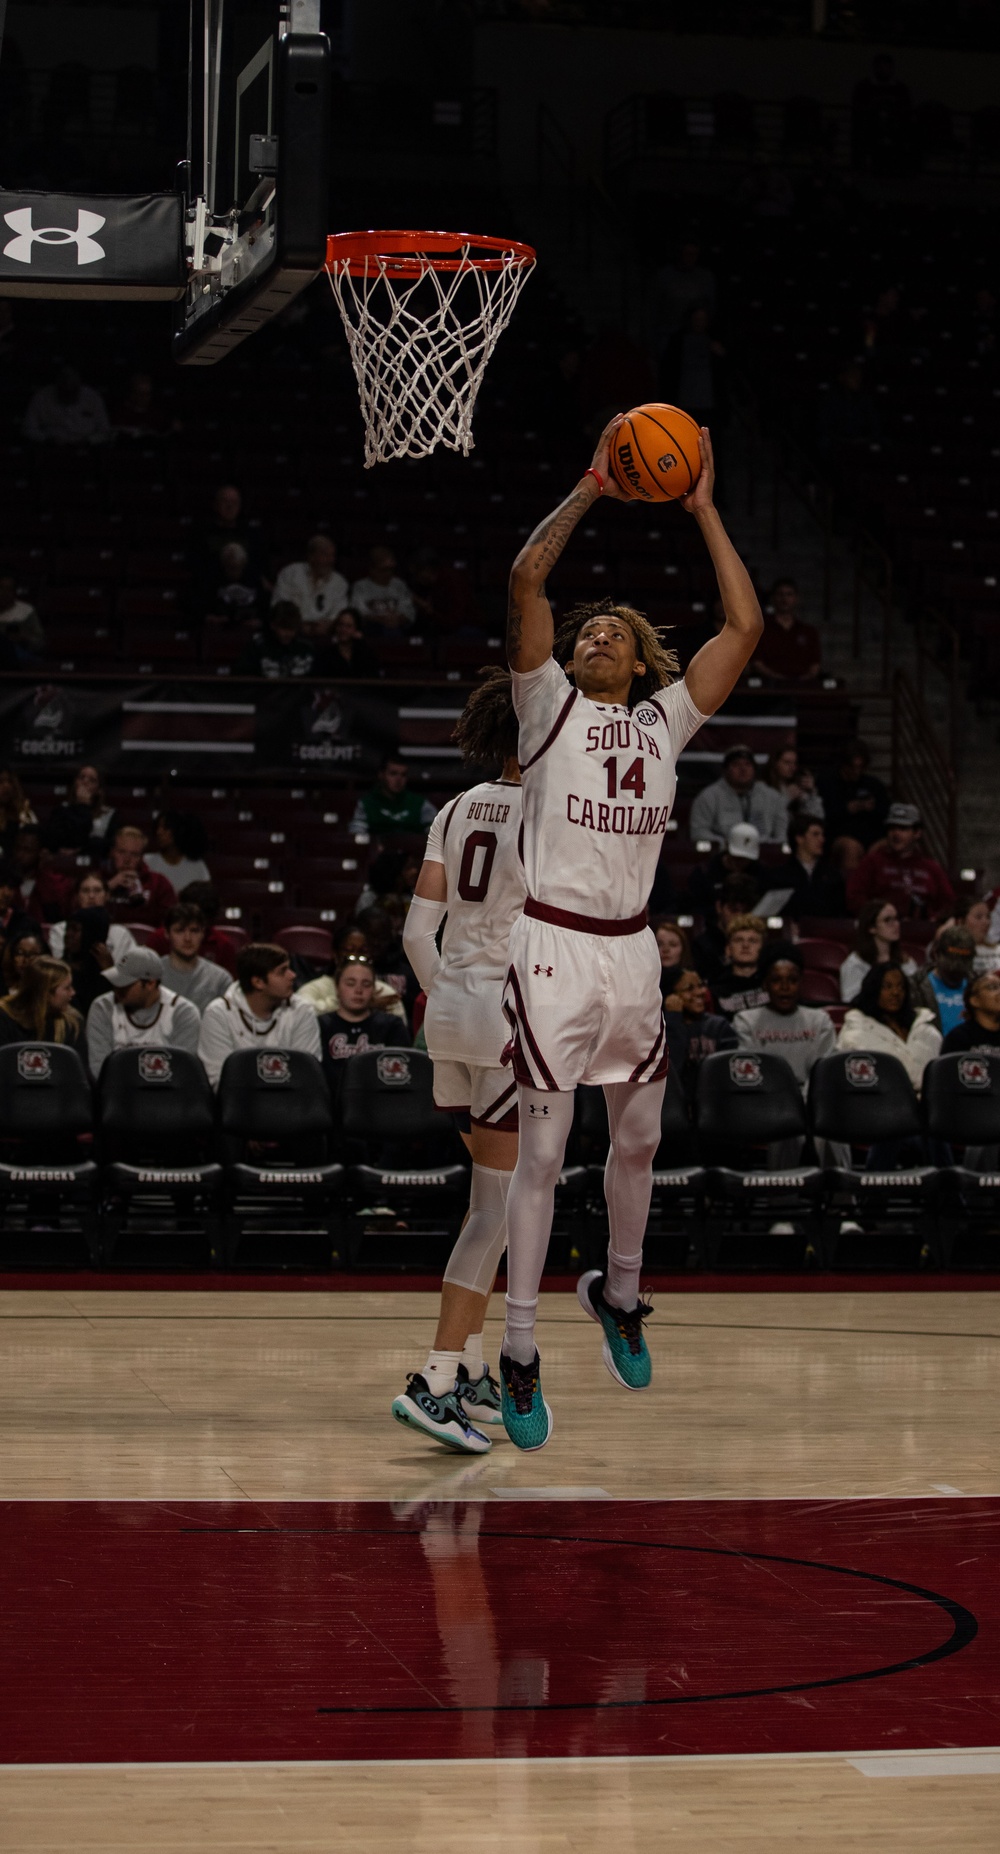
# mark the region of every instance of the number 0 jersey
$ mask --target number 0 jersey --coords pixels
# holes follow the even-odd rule
[[[424,858],[444,865],[447,884],[448,912],[441,943],[442,967],[432,986],[424,1022],[430,1056],[483,1066],[498,1065],[509,1033],[500,1000],[507,969],[509,934],[523,907],[526,890],[520,851],[522,796],[520,785],[497,780],[477,785],[445,806],[430,825]]]
[[[513,674],[513,700],[519,723],[519,755],[523,777],[524,857],[528,894],[539,902],[599,921],[625,920],[640,915],[646,907],[676,790],[676,763],[680,752],[705,721],[681,679],[631,710],[623,706],[596,703],[581,695],[552,657],[535,670]]]

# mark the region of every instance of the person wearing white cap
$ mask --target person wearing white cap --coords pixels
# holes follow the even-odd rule
[[[754,894],[743,903],[742,912],[758,899],[767,885],[760,868],[760,834],[755,825],[746,822],[731,826],[724,847],[716,851],[707,863],[697,866],[691,874],[688,891],[688,898],[693,911],[710,918],[726,884],[734,876],[742,877],[753,883]]]
[[[105,1060],[115,1049],[143,1046],[172,1046],[197,1052],[201,1017],[196,1006],[161,983],[161,958],[150,948],[134,946],[103,974],[113,989],[94,998],[86,1019],[86,1039],[89,1067],[96,1080]]]
[[[692,841],[707,839],[719,846],[727,844],[731,829],[738,824],[752,824],[756,829],[762,842],[783,843],[787,832],[788,814],[787,803],[782,794],[756,777],[756,765],[751,748],[744,744],[733,744],[724,753],[722,775],[696,795],[691,808],[689,830]]]

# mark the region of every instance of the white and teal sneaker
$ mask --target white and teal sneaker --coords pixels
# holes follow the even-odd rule
[[[472,1379],[466,1367],[460,1364],[457,1372],[456,1395],[472,1422],[487,1425],[502,1425],[500,1388],[485,1365],[479,1378]]]
[[[456,1388],[439,1397],[432,1393],[422,1375],[416,1373],[408,1375],[406,1392],[393,1400],[390,1412],[398,1422],[418,1430],[453,1451],[471,1454],[484,1454],[491,1449],[493,1443],[469,1422]]]
[[[539,1356],[536,1351],[531,1365],[525,1366],[501,1353],[499,1361],[502,1418],[506,1433],[515,1446],[524,1451],[534,1451],[543,1447],[551,1437],[553,1426],[551,1411],[541,1392]]]
[[[577,1285],[577,1294],[581,1305],[591,1318],[601,1325],[604,1333],[603,1358],[609,1373],[626,1388],[636,1391],[648,1388],[652,1373],[651,1359],[641,1328],[653,1309],[649,1304],[640,1300],[634,1310],[626,1311],[608,1304],[603,1294],[606,1276],[604,1271],[592,1270],[582,1276]]]

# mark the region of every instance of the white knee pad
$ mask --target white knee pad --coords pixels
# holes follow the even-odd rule
[[[507,1241],[506,1212],[507,1193],[512,1173],[473,1164],[469,1214],[450,1256],[444,1275],[444,1281],[486,1296],[490,1293],[497,1268]]]

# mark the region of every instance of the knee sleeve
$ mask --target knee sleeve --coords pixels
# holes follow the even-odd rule
[[[452,1251],[444,1275],[444,1281],[486,1296],[490,1293],[497,1267],[507,1241],[506,1214],[507,1193],[512,1174],[473,1164],[469,1211],[467,1219]]]

